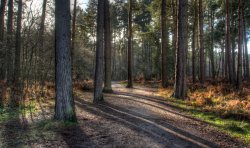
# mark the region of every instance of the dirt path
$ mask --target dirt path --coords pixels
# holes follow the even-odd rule
[[[95,105],[92,102],[93,93],[89,92],[76,91],[75,103],[76,107],[78,122],[77,126],[70,127],[62,130],[53,130],[35,132],[30,129],[22,130],[21,134],[22,139],[30,139],[23,142],[14,136],[12,139],[16,139],[20,142],[17,144],[10,142],[1,146],[14,147],[28,146],[31,147],[136,147],[172,147],[176,148],[189,147],[248,147],[239,141],[225,134],[220,132],[213,128],[208,124],[190,117],[173,107],[161,98],[156,96],[156,89],[141,87],[136,87],[133,89],[124,88],[121,84],[113,84],[114,94],[105,94],[105,102]],[[0,139],[0,143],[7,140],[15,131],[9,129],[11,123],[4,125],[8,130],[1,131],[4,136],[5,134],[5,139]]]

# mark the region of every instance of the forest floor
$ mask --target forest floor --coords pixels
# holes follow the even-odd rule
[[[92,103],[93,94],[89,91],[75,90],[75,99],[76,111],[78,120],[78,124],[68,123],[62,123],[50,120],[53,113],[53,100],[41,104],[42,112],[32,114],[30,111],[15,111],[1,110],[0,127],[0,147],[172,147],[250,147],[250,145],[245,144],[238,139],[232,137],[216,128],[210,124],[192,117],[182,110],[174,106],[163,98],[158,95],[158,89],[140,86],[136,86],[132,89],[125,88],[122,84],[114,83],[113,86],[114,94],[104,94],[105,102],[101,103],[97,105]],[[29,110],[33,108],[27,108]]]

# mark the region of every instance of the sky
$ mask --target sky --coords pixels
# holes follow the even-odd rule
[[[78,4],[84,9],[85,9],[89,0],[78,0]]]

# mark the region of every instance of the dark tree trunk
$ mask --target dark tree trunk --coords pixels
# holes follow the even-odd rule
[[[231,84],[232,84],[234,80],[233,77],[233,68],[231,60],[231,56],[230,41],[230,23],[229,8],[229,0],[226,0],[226,38],[225,45],[226,43],[225,48],[225,56],[226,56],[225,60],[225,64],[226,68],[225,69],[229,71],[225,71],[226,78],[227,77],[229,77],[229,80]]]
[[[4,23],[5,21],[4,20],[5,8],[7,0],[1,0],[0,13],[0,42],[3,42],[4,36]]]
[[[237,74],[237,86],[236,84],[237,89],[241,89],[242,85],[242,0],[238,0],[238,18],[239,16],[238,21],[238,59]]]
[[[95,71],[94,88],[94,98],[93,102],[96,103],[103,101],[103,96],[102,91],[103,91],[102,87],[103,83],[103,78],[104,70],[103,72],[104,60],[104,53],[103,49],[104,41],[104,15],[105,9],[104,11],[105,1],[103,0],[98,0],[97,21],[97,27],[96,52],[96,64]]]
[[[192,42],[192,78],[194,84],[196,81],[196,43],[197,29],[198,15],[197,4],[197,0],[194,1],[195,8],[194,6],[195,11],[194,22],[193,27]]]
[[[22,14],[22,0],[19,0],[18,3],[18,8],[17,25],[16,36],[15,53],[15,61],[14,65],[15,63],[14,70],[14,83],[12,84],[15,84],[16,93],[17,95],[19,90],[20,84],[20,73],[21,67],[19,66],[21,66],[20,62],[21,64],[20,58],[21,60],[21,30]],[[19,105],[19,101],[17,97],[13,96],[15,97],[12,97],[12,101],[11,101],[13,105],[17,106]]]
[[[132,67],[133,59],[132,44],[132,10],[133,4],[132,0],[129,0],[129,4],[128,19],[128,48],[127,46],[128,52],[128,56],[127,54],[128,58],[127,60],[128,62],[128,74],[127,78],[128,76],[128,81],[127,88],[132,88],[133,86],[133,80]]]
[[[173,96],[176,98],[183,99],[185,99],[187,93],[186,90],[186,55],[188,46],[187,43],[187,37],[188,39],[187,32],[187,8],[188,0],[179,0],[178,7],[179,8],[178,11],[178,32],[177,37],[178,35],[177,46],[176,62],[175,81],[175,85],[174,92]]]
[[[167,68],[167,39],[168,35],[167,37],[166,18],[166,0],[162,0],[161,11],[161,41],[162,39],[161,44],[161,53],[162,51],[161,58],[161,72],[162,74],[161,73],[162,79],[162,87],[165,88],[168,86]]]
[[[55,3],[55,20],[56,44],[55,42],[56,48],[55,52],[56,62],[55,60],[56,68],[56,92],[55,115],[55,119],[57,120],[68,121],[76,121],[76,119],[74,103],[72,88],[71,57],[71,47],[70,49],[71,44],[70,40],[71,36],[70,27],[70,16],[71,18],[70,9],[70,0],[56,0]]]
[[[110,19],[109,0],[105,0],[105,13],[104,20],[105,18],[104,25],[104,29],[105,27],[104,34],[104,39],[105,61],[105,76],[104,91],[107,92],[112,92],[111,81],[111,55],[112,51],[111,36]]]
[[[76,24],[76,12],[77,0],[74,0],[73,16],[72,23],[72,42],[71,49],[72,51],[71,52],[72,56],[71,54],[72,59],[72,63],[74,63],[74,57],[75,43],[75,38]],[[74,70],[73,73],[74,75]]]
[[[211,10],[210,23],[210,32],[211,30],[210,34],[211,32],[210,41],[211,41],[210,46],[211,46],[210,49],[209,53],[211,65],[211,72],[213,80],[215,79],[216,73],[215,63],[214,56],[214,14],[213,10]]]
[[[203,31],[204,33],[203,28],[203,23],[204,19],[203,14],[203,6],[202,2],[203,4],[202,0],[199,0],[199,40],[200,56],[200,83],[202,83],[203,84],[205,80],[205,59],[204,46]]]
[[[9,85],[13,80],[13,50],[12,46],[13,34],[13,0],[9,0],[8,3],[8,11],[7,28],[7,42],[6,57],[5,62],[6,60],[6,67],[5,80],[6,78]]]
[[[2,48],[4,44],[4,28],[5,24],[4,26],[5,22],[4,16],[5,14],[5,9],[7,0],[1,0],[0,13],[0,44]],[[2,65],[0,68],[0,79],[4,79],[5,74],[5,70],[7,70],[3,68],[6,66]],[[5,54],[7,53],[1,52],[4,54]]]
[[[244,11],[243,12],[243,34],[244,32],[243,36],[244,40],[245,52],[245,56],[244,54],[245,58],[245,79],[249,81],[250,78],[249,73],[249,61],[248,52],[247,39],[246,24],[246,19]]]

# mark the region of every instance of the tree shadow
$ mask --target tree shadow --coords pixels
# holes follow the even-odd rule
[[[184,117],[188,119],[196,121],[205,123],[206,124],[217,126],[217,125],[201,120],[184,114],[180,113],[177,111],[176,110],[186,111],[191,112],[198,112],[201,110],[192,109],[188,109],[180,108],[169,103],[163,101],[163,100],[158,97],[151,97],[143,95],[134,94],[126,93],[121,93],[115,92],[115,94],[120,95],[128,96],[131,97],[136,98],[138,99],[127,98],[129,97],[124,98],[120,96],[115,96],[116,98],[134,101],[140,103],[154,107],[158,108],[167,112],[169,112],[176,115]],[[150,102],[159,104],[168,107],[166,108],[161,107],[154,104],[152,104],[141,101],[139,100],[145,100],[150,101]],[[167,109],[168,108],[170,108],[173,110]]]
[[[6,115],[6,122],[3,123],[3,125],[4,129],[2,133],[3,143],[2,147],[18,147],[22,146],[25,139],[25,135],[29,132],[27,124],[27,121],[25,117],[25,114],[20,111],[20,109],[8,109]]]
[[[95,115],[100,116],[107,119],[129,128],[138,133],[143,133],[156,142],[160,144],[164,147],[168,146],[175,147],[217,147],[216,145],[199,137],[198,137],[187,132],[170,125],[164,122],[161,123],[150,118],[146,118],[140,114],[136,113],[133,112],[133,113],[125,109],[106,102],[102,103],[98,105],[93,105],[79,98],[76,98],[75,100],[77,107],[78,105],[81,109],[91,113]]]

